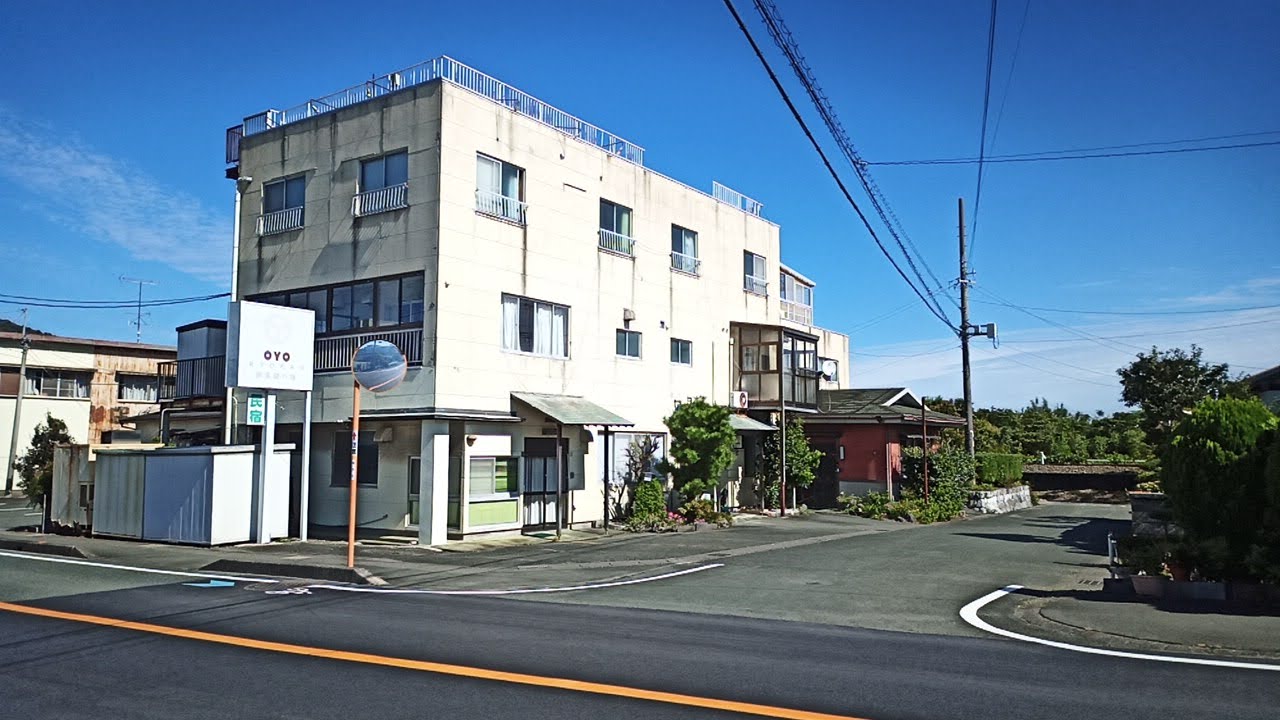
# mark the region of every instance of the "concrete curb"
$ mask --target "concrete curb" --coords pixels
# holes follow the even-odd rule
[[[220,559],[200,568],[202,571],[243,574],[286,577],[365,585],[383,586],[389,583],[365,569],[328,566],[231,559]]]
[[[78,547],[70,545],[52,544],[40,541],[19,541],[4,539],[0,539],[0,549],[22,552],[36,553],[83,559],[89,559]]]

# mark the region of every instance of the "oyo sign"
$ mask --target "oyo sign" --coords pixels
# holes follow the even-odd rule
[[[311,390],[313,385],[314,345],[314,314],[313,310],[284,307],[254,302],[242,301],[229,304],[226,357],[226,386],[273,390]]]

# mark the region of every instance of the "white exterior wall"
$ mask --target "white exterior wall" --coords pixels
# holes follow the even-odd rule
[[[23,398],[18,438],[17,457],[22,457],[26,453],[36,426],[45,422],[47,414],[65,422],[74,442],[85,443],[89,441],[91,404],[90,398],[59,398],[27,394]],[[87,345],[85,351],[33,348],[28,351],[28,370],[58,369],[94,372],[94,350]],[[3,483],[3,476],[12,450],[10,446],[16,398],[12,396],[0,397],[0,463],[0,483]],[[15,343],[0,346],[0,365],[17,368],[21,360],[21,348]],[[20,477],[15,470],[14,477],[14,488],[18,488]]]

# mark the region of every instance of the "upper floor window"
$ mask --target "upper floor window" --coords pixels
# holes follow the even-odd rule
[[[315,331],[317,335],[355,330],[377,326],[384,327],[422,325],[424,312],[424,282],[420,273],[395,277],[337,285],[325,288],[308,289],[251,298],[258,302],[312,310],[315,314]]]
[[[632,234],[632,209],[607,200],[601,199],[600,204],[600,219],[599,248],[609,251],[630,256],[634,254],[634,240]]]
[[[568,358],[568,307],[508,294],[502,294],[502,347],[506,350],[563,358]]]
[[[407,183],[408,175],[408,151],[399,151],[361,161],[359,191],[353,199],[352,212],[354,216],[361,217],[407,207],[408,193]]]
[[[508,163],[477,153],[477,180],[476,199],[478,212],[497,217],[521,224],[525,224],[525,204],[523,200],[523,169]]]
[[[677,364],[688,365],[692,365],[691,350],[692,341],[672,338],[670,342],[671,356],[671,362]]]
[[[622,329],[616,330],[616,354],[622,357],[641,358],[642,342],[642,336],[641,332]]]
[[[744,289],[748,292],[763,295],[767,294],[767,265],[765,257],[749,252],[744,252]]]
[[[53,370],[28,369],[26,376],[25,394],[50,397],[83,399],[89,397],[89,390],[92,374],[84,372],[76,372]]]
[[[158,377],[149,375],[133,375],[117,374],[117,398],[122,401],[131,402],[141,402],[154,403],[158,401]]]
[[[672,224],[672,246],[671,265],[673,269],[692,274],[698,274],[700,263],[698,252],[698,236],[696,232]]]
[[[262,214],[258,219],[258,226],[257,230],[259,235],[269,235],[301,228],[304,223],[305,179],[302,175],[263,184]]]
[[[813,288],[785,272],[780,272],[780,296],[783,301],[795,303],[809,307],[813,304],[812,298]]]

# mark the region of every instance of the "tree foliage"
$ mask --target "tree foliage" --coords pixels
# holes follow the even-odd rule
[[[961,446],[945,444],[940,450],[930,452],[928,458],[928,491],[926,496],[923,449],[919,447],[904,448],[902,452],[902,491],[901,510],[909,512],[918,522],[927,523],[949,520],[963,513],[975,481],[975,462]]]
[[[1205,400],[1176,427],[1163,459],[1163,485],[1178,524],[1186,531],[1194,561],[1201,573],[1213,579],[1230,579],[1247,574],[1246,562],[1259,540],[1259,531],[1269,514],[1267,485],[1263,476],[1277,418],[1257,398]]]
[[[793,416],[786,424],[786,487],[809,487],[815,478],[823,453],[811,447],[805,434],[802,419]],[[781,488],[782,466],[782,432],[776,430],[766,434],[763,440],[753,489],[763,508],[777,507]]]
[[[1227,364],[1214,364],[1204,361],[1202,349],[1193,344],[1189,353],[1180,348],[1162,350],[1153,346],[1150,353],[1139,353],[1133,362],[1117,370],[1122,386],[1121,398],[1128,407],[1138,407],[1142,410],[1141,427],[1151,445],[1160,446],[1168,441],[1170,431],[1184,416],[1186,411],[1194,407],[1203,400],[1242,394],[1242,383],[1231,380]]]
[[[624,450],[624,465],[618,472],[620,483],[609,483],[611,517],[624,517],[631,514],[636,494],[636,490],[639,484],[652,478],[655,468],[654,458],[660,447],[658,436],[646,435],[636,435]]]
[[[58,445],[73,443],[65,422],[47,413],[45,422],[35,428],[30,446],[26,453],[14,463],[20,477],[19,487],[32,506],[40,506],[44,504],[45,496],[51,491],[53,471],[54,448]]]
[[[711,404],[702,396],[683,403],[664,421],[671,435],[670,456],[659,464],[659,471],[672,476],[675,487],[685,500],[691,500],[718,487],[722,474],[733,463],[736,434],[729,422],[730,411],[727,407]]]

